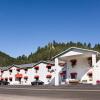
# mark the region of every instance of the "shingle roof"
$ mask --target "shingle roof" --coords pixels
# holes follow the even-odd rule
[[[24,68],[22,69],[27,68],[32,68],[33,67],[35,63],[31,63],[29,64],[25,64],[17,65],[13,65],[5,67],[0,67],[0,70],[4,70],[2,71],[7,70],[10,68],[14,66],[20,68]]]
[[[15,65],[13,66],[20,68],[32,68],[33,67],[35,63],[29,63],[31,64],[27,64]]]
[[[0,67],[0,70],[7,70],[9,68],[7,67]]]
[[[41,63],[50,64],[54,64],[54,61],[40,61],[36,63],[25,64],[17,65],[12,65],[12,68],[14,66],[18,68],[22,68],[23,69],[28,68],[32,68],[32,67],[37,65]],[[0,67],[0,70],[9,70],[7,69],[11,68],[11,66],[6,66],[8,67]]]

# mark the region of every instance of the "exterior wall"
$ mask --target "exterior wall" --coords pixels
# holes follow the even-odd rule
[[[16,71],[16,67],[12,67],[11,70],[12,68],[12,73],[10,74],[9,70],[5,70],[2,74],[2,77],[5,81],[5,78],[8,78],[8,82],[10,82],[10,84],[14,84],[15,82],[15,75],[17,72]],[[11,82],[9,78],[12,78],[12,80]]]
[[[24,79],[24,76],[28,76],[28,73],[27,75],[28,71],[27,72],[26,74],[24,69],[20,69],[20,72],[17,71],[17,67],[12,67],[10,68],[12,71],[10,74],[9,69],[3,72],[2,77],[5,81],[5,78],[8,78],[8,82],[10,82],[10,85],[19,85],[26,84],[30,84],[29,80],[28,82],[29,78],[27,81]],[[18,73],[23,75],[23,77],[21,79],[21,83],[17,80],[16,79],[15,75]],[[12,78],[12,80],[11,82],[9,78]]]
[[[37,80],[33,77],[35,77],[35,75],[39,75],[39,80],[43,81],[45,85],[46,84],[54,84],[53,78],[54,79],[55,72],[51,72],[53,70],[54,71],[54,66],[51,67],[50,71],[49,73],[47,67],[46,69],[47,64],[43,63],[41,63],[35,66],[39,66],[39,69],[36,74],[36,71],[33,66],[33,68],[28,68],[27,72],[26,70],[26,73],[24,69],[20,69],[19,73],[18,71],[16,70],[20,68],[14,67],[9,68],[13,71],[11,72],[10,74],[9,69],[4,71],[3,72],[1,75],[1,76],[5,81],[5,78],[8,78],[8,82],[10,82],[10,85],[31,85],[31,82]],[[18,73],[23,75],[22,79],[21,77],[21,82],[18,81],[20,80],[16,80],[16,79],[15,75]],[[53,76],[49,79],[46,78],[46,75],[50,75]],[[24,78],[24,76],[27,76],[28,78],[26,81]],[[12,78],[12,80],[11,82],[9,78]]]
[[[94,85],[99,84],[100,84],[100,60],[99,60],[93,69],[93,76],[94,80],[93,78],[93,83]]]
[[[77,73],[77,77],[76,80],[78,80],[83,83],[92,83],[93,79],[92,78],[90,79],[89,75],[88,77],[88,72],[93,68],[89,66],[91,65],[88,64],[88,62],[87,58],[83,57],[73,57],[75,56],[71,57],[71,59],[68,59],[67,59],[66,63],[68,63],[64,66],[63,67],[59,66],[59,73],[63,71],[66,71],[66,78],[65,82],[68,80],[72,80],[71,77],[71,73]],[[72,67],[70,60],[71,60],[74,59],[78,60],[77,61],[76,65]],[[59,75],[60,83],[63,84],[61,77],[61,75]]]
[[[31,69],[34,71],[33,79],[34,78],[36,74],[37,75],[39,76],[39,80],[43,81],[45,85],[46,84],[54,84],[54,82],[52,81],[54,78],[54,72],[48,72],[48,69],[46,68],[47,64],[41,63],[35,66],[39,66],[39,71],[38,69],[37,74],[34,68]],[[46,76],[47,75],[51,75],[52,76],[51,79],[47,79]],[[53,70],[54,70],[54,66],[52,66],[50,70],[50,71]],[[32,80],[35,81],[35,79]]]
[[[100,67],[92,69],[94,70],[94,76],[95,74],[94,79],[94,85],[99,84],[100,84]]]
[[[71,62],[69,61],[67,66],[67,70],[68,74],[67,72],[67,78],[70,79],[71,79],[70,73],[76,72],[77,74],[77,79],[80,80],[83,78],[84,80],[83,76],[84,78],[84,76],[87,72],[89,70],[89,66],[90,67],[86,58],[76,58],[77,62],[75,66],[73,67],[71,66]],[[87,74],[86,77],[87,79]]]

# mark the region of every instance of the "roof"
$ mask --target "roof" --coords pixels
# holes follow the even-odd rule
[[[98,55],[100,55],[100,53],[97,51],[86,49],[74,47],[70,47],[72,48],[67,49],[64,51],[58,54],[51,59],[54,59],[70,51],[71,50],[75,50],[73,49],[79,50],[91,52],[96,53]]]
[[[33,65],[35,66],[41,63],[50,64],[54,64],[54,61],[44,61],[42,60],[38,62]]]
[[[33,67],[35,63],[29,63],[31,64],[27,64],[15,65],[13,66],[20,68],[32,68]]]
[[[7,67],[0,67],[0,70],[7,70],[9,68]]]
[[[4,70],[3,71],[10,69],[10,68],[15,66],[15,67],[24,69],[27,68],[32,68],[33,67],[35,63],[31,63],[29,64],[25,64],[17,65],[13,65],[5,67],[0,67],[0,70]]]
[[[54,64],[54,61],[42,61],[44,60],[40,61],[36,63],[25,64],[17,65],[13,65],[5,67],[0,67],[0,70],[4,70],[3,71],[10,69],[11,67],[15,67],[23,69],[27,68],[31,68],[41,63],[50,64]]]

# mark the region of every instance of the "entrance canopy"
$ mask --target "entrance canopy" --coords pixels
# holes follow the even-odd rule
[[[63,60],[69,58],[74,57],[72,56],[77,57],[91,57],[93,53],[94,54],[97,56],[100,56],[100,53],[96,51],[92,50],[85,49],[74,47],[72,47],[60,53],[52,58],[53,59],[58,58]]]

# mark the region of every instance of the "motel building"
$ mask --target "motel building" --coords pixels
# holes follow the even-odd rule
[[[41,61],[36,63],[26,64],[18,65],[14,65],[6,67],[0,67],[0,79],[3,80],[7,81],[11,84],[9,85],[31,85],[31,82],[38,80],[44,82],[44,85],[53,85],[57,86],[67,84],[81,84],[79,83],[86,84],[94,84],[92,85],[100,84],[100,62],[99,57],[100,59],[100,53],[96,51],[92,50],[85,49],[73,47],[70,48],[60,53],[52,58],[52,61]]]
[[[54,79],[53,81],[54,77],[54,62],[49,61],[49,62],[44,61],[40,61],[40,62],[30,64],[14,65],[6,67],[0,67],[1,72],[0,75],[1,80],[4,80],[9,82],[11,86],[12,85],[31,85],[31,82],[38,80],[42,80],[40,81],[44,82],[45,86],[47,84],[52,84],[52,81],[54,85]]]

